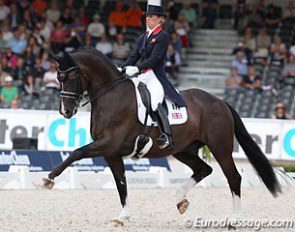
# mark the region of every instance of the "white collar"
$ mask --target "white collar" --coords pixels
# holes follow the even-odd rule
[[[155,30],[161,25],[159,23],[155,28],[151,30],[152,29],[147,28],[148,36],[146,37],[149,37],[153,32]]]

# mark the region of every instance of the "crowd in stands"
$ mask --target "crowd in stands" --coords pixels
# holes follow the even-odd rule
[[[251,5],[244,1],[237,1],[234,13],[234,28],[240,33],[240,38],[237,46],[233,48],[232,54],[235,55],[230,68],[231,74],[230,78],[226,81],[227,91],[231,88],[237,88],[246,91],[254,91],[258,94],[262,94],[262,92],[269,91],[271,95],[267,95],[272,99],[268,103],[271,105],[265,113],[260,115],[262,117],[271,117],[272,111],[276,109],[275,105],[282,100],[286,101],[284,107],[291,107],[295,88],[295,6],[294,1],[289,1],[288,5],[286,9],[270,4],[266,5],[264,0],[256,0]],[[283,96],[287,88],[289,93],[289,99],[284,99]],[[244,115],[249,117],[250,115],[245,112]],[[239,107],[243,109],[242,103]],[[255,99],[252,99],[253,106]],[[244,109],[250,111],[249,109]]]
[[[146,8],[146,2],[128,1],[105,1],[103,6],[101,1],[91,0],[87,1],[81,0],[75,1],[71,0],[61,1],[53,0],[49,1],[41,0],[0,0],[0,54],[1,58],[0,67],[0,108],[49,109],[57,109],[60,86],[57,78],[56,63],[49,56],[49,52],[58,53],[64,51],[70,52],[80,48],[90,48],[99,50],[108,57],[118,66],[127,58],[139,35],[145,31],[145,19],[144,12]],[[167,10],[167,17],[164,24],[165,29],[170,33],[171,39],[167,55],[166,70],[173,83],[177,84],[178,67],[185,61],[185,49],[190,46],[189,35],[192,27],[196,26],[197,11],[191,7],[190,1],[186,1],[175,9],[172,0]]]

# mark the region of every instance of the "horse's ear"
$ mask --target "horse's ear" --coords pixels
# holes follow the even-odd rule
[[[49,55],[50,57],[58,63],[60,63],[60,62],[62,58],[62,56],[57,54],[55,54],[51,51],[50,50]]]

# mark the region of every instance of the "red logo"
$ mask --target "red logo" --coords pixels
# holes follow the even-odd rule
[[[175,119],[179,119],[183,118],[182,115],[182,113],[172,113],[172,118]]]

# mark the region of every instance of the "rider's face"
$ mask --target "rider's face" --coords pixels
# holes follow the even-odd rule
[[[146,15],[146,24],[147,28],[151,29],[150,30],[154,29],[157,25],[159,25],[162,19],[162,17],[157,15],[152,15],[148,14],[150,15]]]

